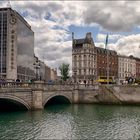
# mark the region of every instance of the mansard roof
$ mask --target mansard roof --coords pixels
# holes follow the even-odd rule
[[[133,58],[137,61],[140,61],[140,58],[136,57]]]
[[[118,54],[118,57],[123,58],[128,58],[133,59],[136,58],[131,55],[129,56],[125,55],[122,55]]]
[[[95,49],[97,52],[98,53],[103,54],[107,54],[107,52],[111,55],[117,55],[117,52],[113,50],[106,49],[98,47],[95,47]]]

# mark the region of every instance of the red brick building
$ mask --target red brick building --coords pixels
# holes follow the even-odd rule
[[[97,56],[97,76],[107,76],[107,53],[108,51],[109,65],[109,76],[113,76],[115,78],[119,77],[118,76],[118,59],[117,52],[112,50],[108,50],[103,48],[95,47]]]

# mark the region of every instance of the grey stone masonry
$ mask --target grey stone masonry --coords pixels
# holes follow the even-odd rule
[[[78,85],[73,84],[65,85],[48,85],[40,81],[36,82],[32,84],[22,83],[5,83],[0,85],[0,98],[6,99],[10,99],[19,102],[25,106],[28,110],[32,110],[43,109],[47,102],[52,98],[56,96],[62,96],[66,98],[70,101],[71,104],[85,103],[92,104],[96,103],[101,104],[135,104],[140,105],[140,93],[139,95],[140,90],[140,86],[136,85],[131,86],[129,85],[90,85],[85,87],[85,85]]]

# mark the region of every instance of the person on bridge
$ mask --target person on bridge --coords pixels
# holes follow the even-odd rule
[[[86,86],[86,80],[84,80],[85,88]]]

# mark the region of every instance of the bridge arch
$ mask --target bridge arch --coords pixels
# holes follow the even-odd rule
[[[6,95],[2,96],[1,94],[0,99],[9,99],[20,103],[24,106],[29,110],[31,109],[31,106],[27,103],[25,103],[27,102],[22,99],[18,97],[9,95]]]
[[[70,97],[67,95],[65,95],[60,93],[56,94],[56,93],[46,98],[43,103],[43,107],[45,107],[45,106],[49,100],[50,100],[55,97],[60,96],[66,98],[70,103],[71,104],[72,104],[72,100],[71,97]]]

